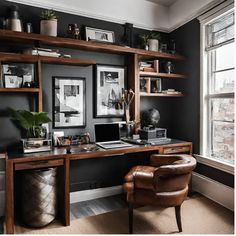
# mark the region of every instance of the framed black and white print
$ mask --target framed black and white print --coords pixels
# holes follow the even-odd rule
[[[85,78],[75,77],[53,77],[53,128],[62,128],[83,127],[86,125],[85,92]]]
[[[126,79],[126,68],[121,66],[105,65],[96,65],[95,76],[95,117],[122,117],[124,114],[122,99],[122,91],[124,87]]]
[[[5,88],[12,88],[31,87],[35,87],[35,65],[30,63],[5,63],[1,65],[2,67],[2,73],[4,81],[3,80],[4,84],[3,84]]]

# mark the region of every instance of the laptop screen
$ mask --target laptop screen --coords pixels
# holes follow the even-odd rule
[[[115,141],[120,140],[119,125],[118,123],[109,123],[107,124],[95,124],[95,136],[96,142],[98,142]]]

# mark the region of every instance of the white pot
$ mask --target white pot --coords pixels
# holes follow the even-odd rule
[[[159,41],[156,39],[149,39],[148,42],[148,47],[150,51],[158,51],[159,49]]]
[[[40,34],[51,36],[57,36],[57,19],[53,19],[55,20],[41,20],[40,23]]]

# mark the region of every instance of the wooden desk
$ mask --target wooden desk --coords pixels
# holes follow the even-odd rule
[[[45,152],[29,154],[11,154],[6,157],[6,210],[5,214],[6,228],[6,233],[11,234],[15,233],[14,232],[14,176],[16,171],[34,169],[53,167],[61,167],[61,176],[63,180],[62,189],[63,192],[61,201],[60,203],[61,209],[64,209],[60,216],[62,223],[67,227],[70,223],[70,201],[69,197],[70,191],[70,161],[73,160],[107,157],[108,158],[115,155],[120,155],[124,154],[154,151],[161,154],[168,154],[185,153],[192,154],[192,143],[183,141],[176,140],[172,140],[171,143],[164,145],[150,146],[136,145],[132,147],[115,149],[106,150],[99,148],[95,151],[86,152],[84,148],[89,147],[85,145],[78,147],[71,147],[71,154],[66,154],[66,148],[55,148],[49,152]]]

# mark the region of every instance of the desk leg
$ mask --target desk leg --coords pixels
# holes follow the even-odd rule
[[[11,160],[7,160],[6,163],[6,201],[5,212],[6,220],[5,218],[6,226],[6,233],[9,234],[13,234],[14,232],[14,172],[13,163]]]
[[[70,162],[69,158],[65,158],[64,161],[64,214],[63,219],[65,227],[70,225]]]

